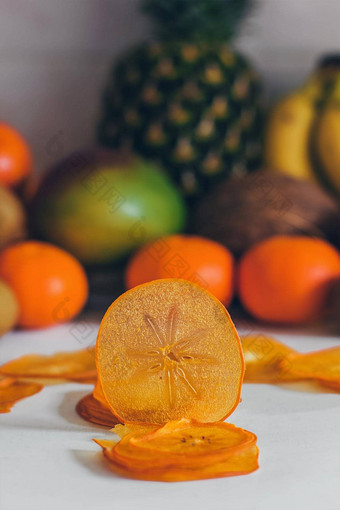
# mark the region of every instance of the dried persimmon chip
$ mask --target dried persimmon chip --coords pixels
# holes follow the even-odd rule
[[[11,361],[0,367],[0,374],[28,379],[45,378],[64,379],[73,381],[86,383],[96,381],[97,376],[95,362],[94,348],[71,352],[59,352],[52,355],[26,355]]]
[[[93,394],[89,394],[81,399],[76,406],[76,410],[79,415],[85,420],[92,423],[108,427],[113,427],[117,424],[120,423],[117,417],[113,415],[113,413],[93,396]]]
[[[134,470],[116,462],[112,462],[108,450],[104,450],[104,455],[109,462],[114,472],[125,477],[149,481],[175,482],[188,481],[245,475],[249,474],[257,470],[259,466],[258,461],[259,450],[255,444],[243,449],[235,452],[224,460],[219,461],[215,463],[193,468],[191,467],[175,467],[155,468],[140,470]]]
[[[193,421],[183,420],[175,422],[170,422],[159,429],[147,435],[140,437],[132,437],[130,441],[133,446],[164,455],[179,456],[179,461],[182,462],[192,461],[192,458],[209,457],[225,456],[226,453],[230,453],[233,448],[239,448],[256,442],[257,438],[255,434],[229,423],[220,422],[204,424]]]
[[[99,379],[97,379],[96,383],[93,390],[93,395],[96,400],[100,402],[103,406],[108,408],[109,410],[110,408],[110,407],[106,400],[102,389],[101,384]]]
[[[336,392],[340,392],[340,380],[335,382],[335,381],[320,380],[317,382],[321,383],[321,385],[330,389],[331,389]]]
[[[315,379],[326,384],[328,383],[334,387],[339,386],[340,388],[340,347],[334,347],[328,349],[295,355],[293,354],[289,355],[290,367],[290,373],[292,377],[303,379]]]
[[[19,381],[13,378],[8,377],[0,379],[0,413],[6,413],[10,411],[14,404],[20,400],[24,399],[35,394],[39,392],[43,389],[43,386],[39,384]]]
[[[185,280],[165,279],[152,282],[136,287],[119,297],[108,309],[101,324],[97,341],[97,362],[98,374],[105,398],[114,412],[123,422],[152,423],[161,424],[184,417],[206,422],[219,421],[231,414],[238,404],[244,372],[243,355],[238,335],[227,311],[219,301],[201,287]]]
[[[95,440],[98,444],[102,446],[105,456],[115,471],[126,476],[147,480],[173,481],[190,480],[245,474],[253,471],[258,468],[258,450],[256,446],[256,435],[227,423],[215,423],[203,424],[186,420],[171,422],[159,429],[146,431],[141,428],[129,433],[118,443],[108,441]]]
[[[273,338],[265,335],[260,334],[246,336],[241,338],[242,346],[246,368],[244,378],[244,382],[259,383],[271,383],[288,381],[297,379],[290,372],[291,361],[289,356],[297,354],[293,349]]]

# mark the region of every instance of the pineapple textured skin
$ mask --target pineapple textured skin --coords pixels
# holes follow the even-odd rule
[[[102,116],[98,129],[98,140],[105,146],[114,148],[128,146],[144,157],[159,160],[187,196],[197,196],[206,191],[230,174],[254,170],[261,165],[261,139],[262,123],[261,88],[257,75],[244,57],[232,50],[230,46],[224,43],[189,42],[185,43],[167,42],[153,42],[139,45],[115,64],[103,97]]]

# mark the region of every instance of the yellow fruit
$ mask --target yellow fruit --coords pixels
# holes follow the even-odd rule
[[[0,280],[0,336],[4,335],[4,334],[10,330],[16,325],[18,317],[19,309],[17,301],[15,296],[11,289],[5,283]]]
[[[291,176],[296,178],[314,181],[316,180],[310,156],[310,138],[314,122],[316,117],[315,100],[318,95],[320,87],[313,81],[304,88],[287,96],[276,105],[269,119],[265,140],[265,160],[268,166],[274,170]]]
[[[339,90],[335,89],[334,97],[326,106],[319,119],[316,140],[316,145],[318,157],[322,172],[331,186],[340,194],[340,81],[339,83]]]
[[[0,187],[0,249],[1,249],[13,242],[23,239],[26,235],[26,218],[24,209],[19,200],[12,191],[1,186]]]

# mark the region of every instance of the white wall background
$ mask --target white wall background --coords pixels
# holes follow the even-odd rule
[[[0,0],[0,119],[9,122],[21,130],[31,143],[35,153],[37,169],[41,170],[53,160],[67,152],[92,143],[95,122],[98,114],[99,94],[106,79],[111,58],[136,41],[151,36],[147,21],[138,12],[137,6],[138,0]],[[246,23],[236,45],[251,56],[264,77],[268,94],[272,97],[300,83],[312,68],[316,58],[324,52],[340,50],[340,0],[258,0],[259,6],[253,18]]]

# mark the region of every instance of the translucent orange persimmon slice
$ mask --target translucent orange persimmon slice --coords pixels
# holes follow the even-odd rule
[[[167,279],[151,282],[137,287],[120,296],[107,311],[101,324],[97,341],[97,360],[98,374],[105,397],[113,412],[124,422],[155,423],[161,424],[180,418],[193,418],[203,422],[209,422],[221,420],[230,414],[239,403],[244,367],[242,352],[238,335],[227,311],[219,301],[199,286],[185,280]]]
[[[110,407],[105,398],[99,379],[98,378],[94,387],[93,394],[94,398],[98,401],[105,407],[109,409],[110,409]]]
[[[100,440],[96,442],[102,446],[106,457],[115,471],[126,476],[147,480],[172,481],[179,481],[209,478],[249,473],[258,468],[258,451],[256,445],[256,436],[249,432],[229,424],[218,423],[204,424],[183,420],[178,422],[171,422],[160,429],[151,432],[135,431],[127,435],[118,443],[112,443]]]
[[[290,372],[292,377],[303,379],[315,379],[333,388],[340,387],[340,347],[335,347],[327,349],[308,353],[294,355],[294,354],[289,355],[290,367]]]
[[[242,337],[241,340],[246,368],[244,382],[257,383],[271,383],[295,380],[297,379],[290,371],[291,363],[290,356],[297,354],[293,349],[271,337],[260,334]]]
[[[95,424],[112,428],[117,424],[120,423],[118,419],[113,414],[110,409],[106,407],[100,402],[94,398],[93,394],[89,394],[81,399],[78,403],[76,407],[77,412],[83,419],[87,421]]]
[[[43,389],[43,385],[32,383],[22,382],[10,377],[6,377],[4,378],[0,378],[0,413],[5,413],[9,412],[15,403],[23,399],[33,395],[39,392]]]
[[[95,362],[95,357],[94,348],[90,348],[74,352],[60,352],[50,356],[40,355],[26,355],[11,361],[0,367],[0,373],[5,375],[27,379],[32,378],[51,379],[49,378],[71,380],[77,382],[82,382],[86,383],[95,381],[97,377]]]
[[[111,428],[120,423],[119,419],[113,414],[109,406],[106,401],[102,391],[101,386],[98,379],[94,388],[93,393],[86,396],[81,399],[76,406],[76,410],[79,415],[85,420],[93,423]]]
[[[258,449],[255,444],[235,452],[225,459],[212,464],[203,465],[194,467],[176,467],[176,466],[161,468],[155,468],[144,470],[136,470],[130,469],[116,462],[111,462],[109,450],[104,450],[104,455],[111,463],[112,468],[116,473],[126,477],[142,480],[155,481],[171,482],[190,481],[206,479],[236,476],[249,474],[258,469]]]
[[[256,443],[257,437],[253,433],[237,427],[232,424],[220,422],[205,424],[199,423],[195,421],[181,420],[180,421],[170,422],[161,428],[146,435],[138,437],[131,437],[130,444],[136,448],[144,450],[144,453],[151,455],[157,453],[161,458],[176,459],[176,462],[181,465],[187,465],[200,460],[206,462],[210,460],[224,459],[226,455],[231,454],[234,449],[239,449]]]

